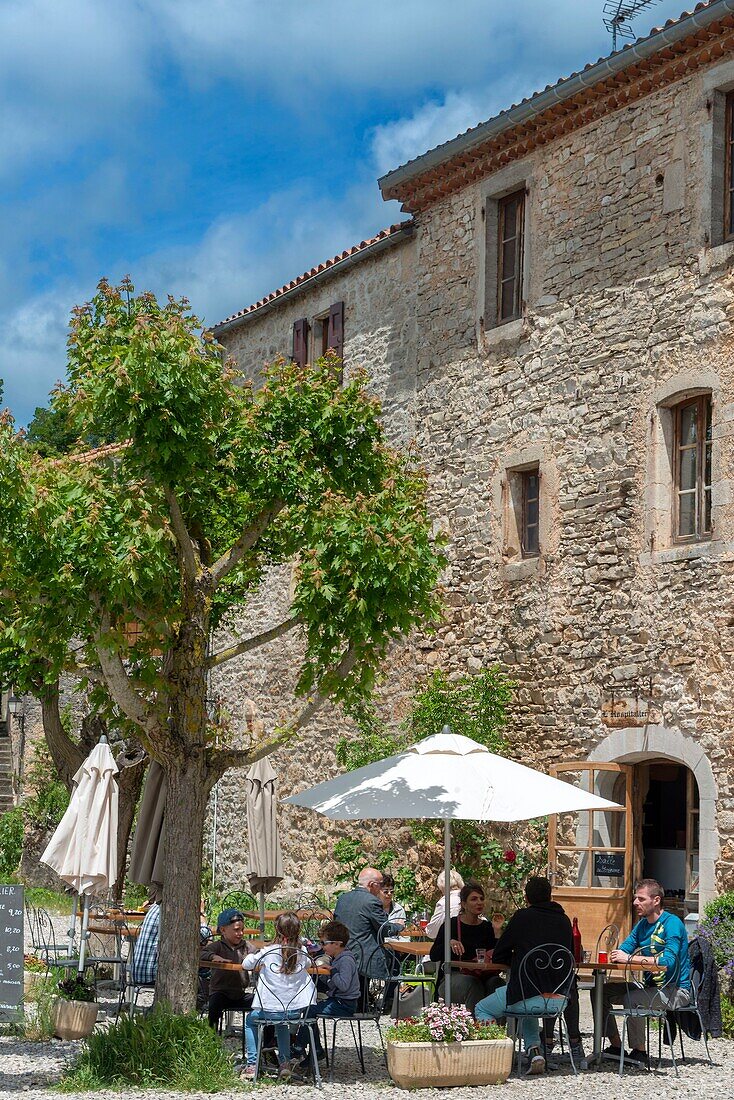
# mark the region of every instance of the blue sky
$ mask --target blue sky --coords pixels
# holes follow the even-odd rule
[[[23,425],[65,371],[65,339],[70,310],[91,296],[99,278],[131,275],[137,288],[188,296],[196,313],[212,325],[313,265],[402,217],[397,204],[382,202],[375,178],[611,50],[602,21],[603,0],[231,0],[0,0],[0,314],[0,377],[4,382],[4,401]],[[663,0],[635,22],[639,36],[684,10],[683,0]]]

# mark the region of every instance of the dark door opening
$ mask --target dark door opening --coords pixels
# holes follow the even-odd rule
[[[676,912],[682,917],[698,908],[698,789],[693,775],[687,767],[667,761],[654,761],[640,766],[638,780],[642,797],[641,834],[642,877],[656,878],[666,890],[666,907]]]

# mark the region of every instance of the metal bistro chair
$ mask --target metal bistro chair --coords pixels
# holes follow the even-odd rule
[[[576,965],[572,952],[567,948],[556,944],[548,943],[534,948],[523,957],[519,969],[519,980],[521,995],[519,1004],[523,1006],[513,1010],[508,1007],[505,1016],[516,1023],[513,1045],[517,1052],[517,1073],[521,1075],[520,1064],[522,1041],[522,1022],[526,1019],[537,1019],[540,1023],[546,1020],[557,1022],[562,1044],[565,1025],[563,1013],[566,1007],[572,986],[576,978]],[[573,1057],[570,1038],[567,1034],[571,1065],[574,1075],[578,1073]],[[537,1007],[528,1007],[528,1002],[541,1000]]]
[[[384,1059],[386,1064],[386,1050],[381,1025],[385,978],[376,976],[381,971],[385,953],[383,948],[379,943],[367,956],[361,949],[361,945],[351,949],[355,955],[360,976],[360,986],[361,992],[357,1009],[353,1015],[341,1017],[323,1016],[318,1018],[323,1024],[324,1048],[327,1053],[327,1064],[329,1071],[329,1081],[333,1082],[334,1075],[337,1028],[343,1025],[349,1025],[362,1073],[366,1075],[362,1029],[362,1024],[371,1023],[376,1027]],[[326,1027],[329,1023],[332,1027],[330,1053]]]
[[[58,945],[52,920],[45,908],[40,907],[36,909],[35,932],[37,940],[35,949],[41,958],[46,964],[47,970],[53,967],[72,969],[77,969],[79,965],[79,958],[78,954],[69,957],[66,946]]]
[[[620,935],[620,929],[616,924],[610,923],[602,929],[596,941],[595,954],[592,959],[592,963],[598,960],[600,952],[606,952],[608,956],[612,951],[617,949]],[[580,989],[592,990],[594,987],[594,983],[593,979],[581,979],[578,984]]]
[[[315,1018],[306,1018],[307,1008],[299,1007],[294,1009],[291,1007],[296,1000],[300,1000],[305,989],[313,984],[311,976],[308,972],[306,959],[300,956],[292,976],[294,980],[294,988],[291,996],[286,1002],[276,990],[271,975],[281,973],[281,956],[279,950],[271,960],[266,960],[257,972],[257,989],[261,991],[267,989],[270,1000],[274,1000],[279,1007],[265,1011],[282,1013],[283,1019],[266,1019],[253,1021],[257,1030],[257,1055],[254,1081],[258,1080],[263,1050],[263,1041],[265,1029],[272,1026],[277,1030],[286,1027],[292,1035],[306,1029],[309,1033],[309,1045],[314,1082],[319,1089],[323,1088],[316,1050],[315,1034],[319,1021]],[[243,1029],[243,1058],[246,1054],[246,1025]]]
[[[407,999],[406,993],[401,997],[401,992],[404,988],[408,994],[420,989],[421,1004],[423,1008],[435,998],[438,973],[427,973],[424,969],[424,958],[410,955],[400,955],[390,950],[390,946],[384,942],[390,935],[389,929],[395,927],[386,922],[378,931],[378,943],[384,948],[386,965],[388,972],[388,989],[392,986],[394,990],[392,1000],[395,1007],[395,1018],[400,1019],[401,1007]]]
[[[666,1035],[666,1043],[670,1048],[671,1058],[676,1077],[678,1072],[670,1026],[667,1014],[670,1009],[669,1001],[673,996],[678,987],[679,967],[676,966],[673,975],[660,985],[652,985],[640,980],[639,976],[640,972],[626,969],[624,980],[631,995],[644,992],[646,1003],[612,1008],[609,1015],[622,1019],[620,1065],[619,1075],[623,1076],[625,1060],[625,1047],[627,1035],[627,1027],[629,1019],[643,1019],[646,1025],[646,1047],[648,1072],[650,1067],[650,1022],[654,1020],[658,1021],[658,1068],[662,1062],[662,1047],[663,1029]]]
[[[701,1037],[704,1043],[707,1058],[710,1065],[714,1064],[708,1045],[706,1029],[704,1025],[700,1009],[699,998],[702,978],[699,972],[691,969],[691,989],[692,999],[688,1005],[674,1012],[677,1025],[681,1055],[681,1059],[685,1064],[686,1060],[683,1043],[683,1030],[681,1026],[681,1018],[689,1013],[695,1017],[701,1030]]]

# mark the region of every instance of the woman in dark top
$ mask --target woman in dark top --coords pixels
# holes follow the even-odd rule
[[[477,958],[477,948],[482,948],[487,952],[486,960],[491,962],[491,953],[497,941],[491,922],[483,918],[485,899],[483,888],[477,883],[469,882],[462,889],[460,895],[461,908],[458,917],[451,918],[450,927],[451,959],[455,962],[474,962]],[[496,974],[487,975],[476,972],[462,973],[460,969],[452,968],[451,985],[451,998],[453,1003],[463,1002],[471,1012],[478,1001],[494,990],[499,983]],[[444,926],[442,925],[431,948],[430,960],[442,963],[444,956]],[[439,997],[443,996],[443,979],[438,988]]]

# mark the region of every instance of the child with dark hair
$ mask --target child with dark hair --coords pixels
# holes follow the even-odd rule
[[[330,970],[326,984],[327,999],[311,1006],[306,1013],[307,1018],[322,1017],[332,1018],[352,1016],[358,1007],[360,992],[360,983],[355,956],[345,948],[350,936],[349,929],[341,922],[333,920],[322,926],[319,937],[323,952],[330,959]],[[303,1028],[299,1034],[298,1041],[299,1050],[303,1055],[300,1068],[308,1068],[309,1060],[308,1055],[309,1029]],[[314,1029],[317,1056],[320,1061],[326,1057],[318,1029]]]

